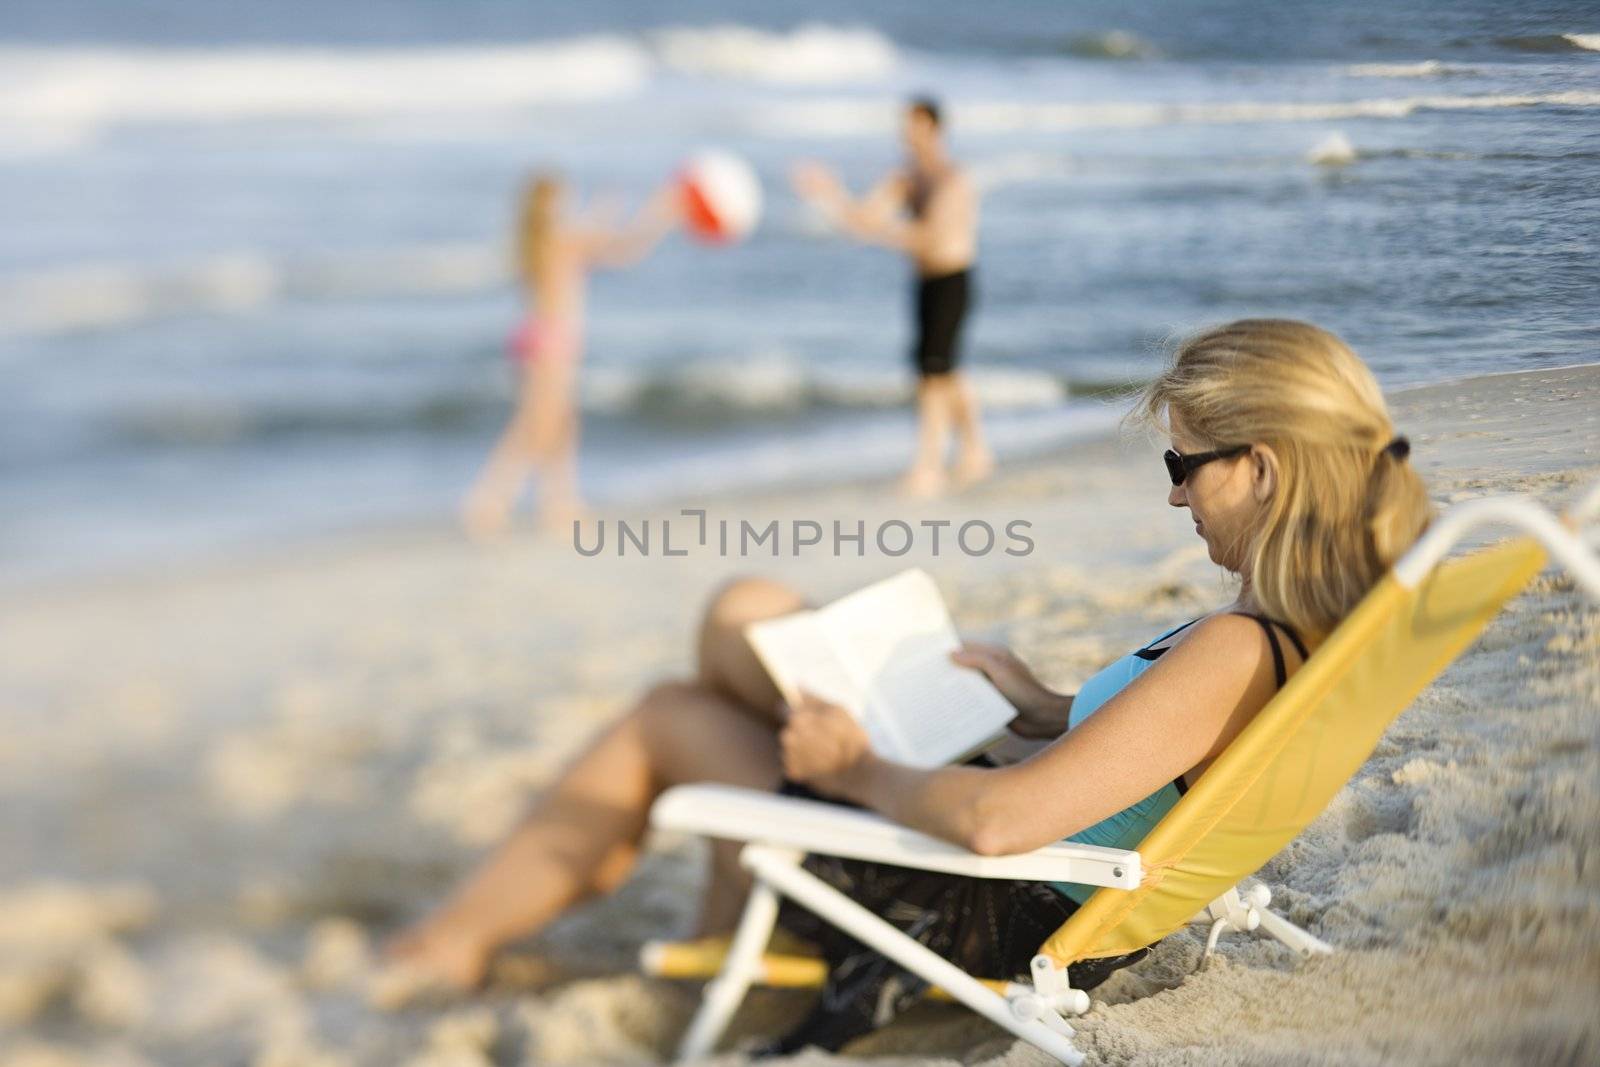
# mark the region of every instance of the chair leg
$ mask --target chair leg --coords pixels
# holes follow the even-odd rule
[[[677,1055],[679,1061],[698,1059],[709,1054],[724,1032],[761,967],[762,957],[775,925],[778,909],[778,896],[759,876],[754,884],[720,972],[704,988],[701,1004],[680,1044]]]
[[[1333,947],[1269,909],[1271,894],[1267,886],[1255,885],[1241,894],[1235,887],[1214,900],[1194,921],[1210,922],[1210,929],[1201,963],[1212,955],[1222,932],[1253,932],[1276,939],[1302,957],[1334,953]]]
[[[1334,947],[1272,911],[1262,907],[1260,911],[1260,922],[1258,933],[1274,938],[1305,959],[1316,955],[1328,955],[1334,952]]]
[[[751,844],[741,854],[741,862],[763,882],[832,923],[841,930],[950,994],[953,998],[1070,1067],[1079,1067],[1085,1057],[1068,1038],[1069,1025],[1051,1020],[1063,1029],[1059,1030],[1037,1018],[1026,1018],[1012,1004],[971,976],[799,866],[799,857],[792,853]],[[1016,1005],[1030,1004],[1040,998],[1018,997]]]

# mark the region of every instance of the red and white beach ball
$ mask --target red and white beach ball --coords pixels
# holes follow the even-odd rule
[[[684,196],[685,223],[689,232],[703,242],[719,244],[732,243],[745,237],[759,221],[762,203],[761,186],[755,172],[745,160],[726,151],[708,150],[691,157],[682,168],[679,179]]]

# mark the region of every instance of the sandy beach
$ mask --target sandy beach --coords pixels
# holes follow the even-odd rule
[[[695,987],[637,977],[631,963],[642,941],[687,931],[701,874],[698,842],[659,838],[628,887],[570,917],[507,961],[483,995],[462,1002],[379,1012],[364,995],[382,939],[435,903],[570,754],[653,680],[690,670],[692,622],[715,585],[738,573],[770,573],[821,601],[914,564],[935,574],[963,633],[1011,643],[1051,684],[1068,689],[1114,656],[1230,595],[1183,515],[1165,506],[1166,480],[1151,442],[1110,437],[1011,467],[980,489],[938,504],[903,505],[880,482],[689,501],[605,518],[653,525],[652,553],[580,555],[571,544],[527,535],[481,550],[442,530],[404,530],[185,566],[13,590],[0,608],[0,963],[0,1064],[302,1067],[653,1062],[665,1058],[694,1004]],[[1368,763],[1318,822],[1260,872],[1280,911],[1338,947],[1336,956],[1303,964],[1274,942],[1236,937],[1198,974],[1202,936],[1177,934],[1098,990],[1079,1037],[1096,1064],[1433,1063],[1580,1064],[1600,1056],[1600,609],[1549,571],[1394,725]],[[1394,394],[1393,411],[1440,506],[1491,493],[1526,493],[1557,507],[1600,478],[1600,365],[1469,379]],[[1043,1056],[959,1008],[930,1003],[836,1058],[997,1065],[1045,1062]],[[865,524],[866,551],[805,550],[722,555],[681,508],[704,509],[708,522]],[[906,555],[887,556],[870,539],[886,522],[1028,524],[1031,552],[972,554],[919,537]],[[778,1028],[804,1008],[804,994],[762,993],[745,1008],[733,1039]],[[545,954],[576,977],[530,992],[517,961]],[[665,555],[660,523],[685,555]]]

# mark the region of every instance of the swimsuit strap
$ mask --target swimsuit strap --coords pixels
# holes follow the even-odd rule
[[[1283,628],[1285,632],[1290,639],[1297,651],[1303,661],[1309,658],[1310,654],[1306,646],[1294,629],[1283,623],[1276,624]]]
[[[1285,659],[1277,635],[1277,628],[1281,627],[1287,635],[1303,661],[1309,656],[1307,649],[1295,631],[1288,625],[1258,614],[1240,611],[1233,613],[1255,620],[1263,629],[1269,641],[1273,655],[1275,678],[1279,688],[1286,684],[1287,678]]]
[[[1144,660],[1153,661],[1159,658],[1170,646],[1164,646],[1158,649],[1151,647],[1158,643],[1172,637],[1201,620],[1195,618],[1161,635],[1142,648],[1135,651],[1133,655]]]

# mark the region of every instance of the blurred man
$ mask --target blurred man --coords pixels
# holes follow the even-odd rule
[[[946,486],[945,455],[951,430],[955,431],[959,450],[951,475],[958,486],[979,481],[993,471],[993,459],[982,437],[977,404],[969,383],[958,371],[960,333],[971,303],[978,216],[978,194],[970,177],[950,158],[944,141],[940,106],[930,98],[916,98],[906,106],[902,132],[907,154],[906,167],[888,175],[864,198],[854,199],[833,171],[818,162],[797,165],[792,179],[798,195],[814,205],[846,233],[862,241],[898,249],[910,259],[916,271],[914,310],[916,338],[912,352],[917,373],[918,445],[914,462],[902,481],[902,490],[911,495],[924,497],[938,495]]]

